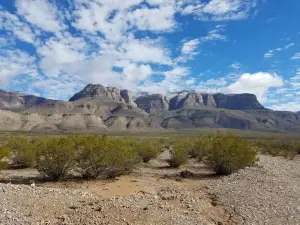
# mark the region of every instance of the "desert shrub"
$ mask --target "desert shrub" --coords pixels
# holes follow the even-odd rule
[[[106,177],[111,178],[113,178],[122,175],[127,174],[132,171],[132,170],[139,161],[139,158],[136,152],[132,146],[127,145],[122,141],[107,140],[106,147],[104,148],[103,157],[103,163],[104,169],[103,173]]]
[[[297,142],[288,141],[282,140],[277,140],[273,141],[258,141],[256,144],[259,150],[262,154],[267,154],[273,156],[284,156],[282,157],[293,159],[296,155],[298,150],[297,149]]]
[[[76,158],[77,166],[81,175],[85,178],[97,178],[103,171],[104,170],[103,159],[104,154],[103,153],[105,147],[104,144],[106,137],[103,138],[99,136],[89,136],[85,137],[81,136],[77,136],[75,140]]]
[[[32,139],[25,137],[20,136],[16,136],[14,137],[10,137],[7,139],[7,143],[6,145],[11,151],[12,152],[11,159],[13,165],[24,167],[31,167],[35,165],[36,150],[37,152],[36,146],[38,138]]]
[[[208,137],[200,137],[196,139],[195,139],[190,143],[190,147],[188,148],[188,152],[191,157],[193,158],[197,158],[199,162],[203,160],[208,154],[212,146],[212,138]]]
[[[157,156],[160,152],[160,148],[157,142],[156,141],[148,140],[140,140],[134,147],[134,148],[138,155],[140,156],[144,163],[150,162],[149,161]]]
[[[172,150],[170,152],[171,154],[170,159],[167,160],[167,161],[171,167],[176,168],[185,163],[187,163],[186,162],[188,158],[188,153],[184,145],[180,144],[176,144],[172,146]]]
[[[125,174],[129,173],[139,161],[137,153],[134,149],[132,143],[127,140],[118,138],[103,137],[97,136],[85,136],[87,137],[78,136],[75,141],[76,157],[77,166],[80,172],[84,178],[94,179],[101,175],[105,177],[111,178]]]
[[[298,153],[296,154],[300,154],[300,141],[296,141],[295,143],[294,141],[295,151]]]
[[[7,165],[7,159],[10,155],[11,153],[10,149],[4,146],[0,146],[0,170],[4,169]]]
[[[70,170],[74,167],[75,163],[75,159],[74,142],[72,137],[66,136],[68,137],[52,138],[45,138],[43,141],[39,142],[39,148],[37,152],[36,163],[37,170],[43,175],[51,179],[56,180],[65,177]]]
[[[212,139],[212,146],[205,161],[206,164],[213,167],[214,171],[219,175],[228,175],[248,166],[253,165],[257,160],[257,152],[253,148],[249,141],[240,138],[231,133],[227,134],[223,134],[219,132]]]

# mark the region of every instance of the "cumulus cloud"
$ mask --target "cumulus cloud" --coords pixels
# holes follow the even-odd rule
[[[16,3],[16,7],[19,15],[23,16],[28,22],[46,31],[53,32],[55,32],[54,33],[59,31],[63,28],[59,20],[59,15],[57,14],[58,10],[57,10],[55,5],[46,0],[17,0]]]
[[[229,85],[228,87],[224,88],[224,91],[230,93],[251,93],[255,94],[261,103],[265,103],[266,101],[266,95],[269,89],[282,86],[284,84],[283,79],[276,74],[272,74],[264,72],[259,72],[253,74],[247,73],[243,74],[239,77],[237,81]]]
[[[131,24],[141,30],[162,31],[166,31],[170,30],[176,26],[176,22],[174,17],[175,11],[174,7],[172,6],[162,6],[158,8],[141,8],[134,11],[128,14],[128,18]]]
[[[11,37],[12,43],[14,39],[32,44],[33,49],[27,52],[23,50],[10,51],[8,47],[0,53],[0,83],[5,86],[20,75],[35,76],[34,82],[30,81],[28,89],[33,92],[39,90],[44,97],[59,98],[66,98],[79,89],[87,83],[100,83],[104,85],[116,86],[140,91],[159,92],[178,91],[182,89],[197,87],[197,78],[190,77],[191,69],[185,64],[200,53],[200,47],[206,43],[227,40],[225,25],[215,25],[205,36],[193,37],[182,37],[183,41],[179,41],[177,51],[173,51],[173,45],[164,38],[172,32],[186,29],[177,18],[181,16],[193,15],[200,20],[230,20],[243,19],[250,15],[255,6],[255,0],[230,0],[226,1],[216,0],[203,1],[181,0],[96,0],[87,1],[83,0],[70,1],[65,5],[59,1],[39,0],[15,0],[15,12],[9,12],[0,7],[0,31]],[[200,85],[218,86],[222,87],[227,85],[228,81],[224,79],[207,79]],[[16,49],[20,46],[2,40],[4,45],[13,45]],[[159,77],[159,83],[153,76]]]

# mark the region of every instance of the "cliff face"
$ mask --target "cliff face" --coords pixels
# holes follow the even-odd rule
[[[219,93],[220,94],[214,94],[213,97],[215,101],[218,108],[223,108],[235,110],[247,110],[251,109],[258,110],[264,109],[264,107],[258,102],[257,97],[253,94],[243,94],[227,95]]]
[[[147,112],[162,110],[168,110],[169,106],[169,102],[166,96],[159,94],[155,94],[151,95],[146,95],[137,97],[135,102],[137,106],[138,107],[146,111]]]
[[[196,107],[203,107],[203,106],[215,108],[221,108],[235,110],[247,110],[251,109],[254,110],[265,109],[258,101],[255,95],[251,94],[243,94],[227,95],[220,93],[212,95],[210,94],[202,94],[194,92],[190,92],[185,95],[180,94],[173,97],[170,101],[170,109],[172,110],[186,107],[191,108]]]

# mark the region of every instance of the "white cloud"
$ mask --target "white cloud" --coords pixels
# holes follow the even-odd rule
[[[32,30],[27,24],[23,22],[15,15],[5,11],[0,11],[0,18],[2,18],[2,26],[0,26],[0,31],[1,29],[6,31],[11,32],[19,39],[25,42],[31,43],[34,44],[35,42],[36,35],[34,34]]]
[[[55,5],[51,4],[49,1],[45,0],[16,0],[16,7],[18,11],[19,15],[21,15],[30,23],[46,31],[53,32],[57,32],[63,29],[63,27],[60,23],[59,20],[59,16],[57,13],[58,11]]]
[[[270,58],[274,56],[277,52],[282,52],[280,51],[286,50],[294,46],[295,44],[293,43],[289,43],[291,44],[288,44],[282,48],[278,48],[271,50],[270,50],[266,53],[264,54],[264,58]]]
[[[225,40],[228,38],[225,35],[221,34],[221,33],[225,31],[225,27],[227,26],[224,25],[219,25],[215,26],[215,28],[209,31],[207,36],[201,38],[201,41],[208,41],[221,40]]]
[[[211,0],[207,2],[200,2],[193,4],[189,4],[182,8],[182,15],[191,14],[196,15],[199,20],[212,20],[216,21],[229,20],[237,20],[246,19],[253,10],[257,7],[256,0],[243,1],[241,0]]]
[[[256,95],[258,99],[261,103],[265,103],[266,101],[266,95],[268,91],[270,88],[279,87],[283,85],[283,79],[276,74],[273,74],[262,72],[252,74],[248,73],[242,74],[236,82],[230,85],[224,89],[225,92],[234,93],[251,93]]]
[[[127,65],[123,67],[123,75],[124,75],[123,79],[128,85],[128,83],[135,84],[139,81],[146,80],[152,73],[152,69],[150,65],[139,65],[132,63],[128,63]]]
[[[235,69],[236,70],[240,69],[242,65],[239,63],[234,63],[230,65],[229,64],[229,68]]]
[[[171,6],[163,6],[161,7],[148,9],[150,8],[141,8],[134,11],[128,14],[128,18],[130,23],[134,26],[141,30],[162,31],[167,31],[171,29],[175,28],[176,24],[175,17],[174,19],[175,9]]]
[[[188,41],[183,44],[182,50],[182,54],[187,55],[193,54],[195,50],[196,50],[198,46],[200,41],[198,40],[200,39],[194,39],[189,41]]]
[[[295,54],[291,59],[294,60],[300,59],[300,52],[299,52]]]
[[[0,50],[0,87],[6,87],[11,79],[17,76],[24,74],[35,76],[36,74],[35,62],[35,58],[22,51],[18,50]]]
[[[157,40],[143,39],[137,40],[139,39],[129,39],[128,41],[123,43],[121,47],[122,48],[122,52],[121,59],[125,59],[130,60],[134,62],[147,63],[152,63],[169,65],[173,62],[172,61],[168,55],[168,50],[163,47]]]
[[[200,86],[212,86],[217,87],[215,86],[219,87],[224,86],[227,84],[227,80],[226,82],[225,78],[221,77],[222,78],[214,79],[210,79],[206,81],[200,83]]]
[[[290,102],[286,103],[276,104],[269,107],[274,110],[285,111],[293,111],[295,112],[300,111],[300,103],[298,102]]]

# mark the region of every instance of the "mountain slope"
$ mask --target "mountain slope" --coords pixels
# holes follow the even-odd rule
[[[66,131],[70,132],[75,131],[131,131],[135,132],[142,131],[151,131],[169,129],[204,128],[228,128],[248,130],[283,132],[300,132],[300,113],[274,111],[264,108],[258,101],[255,95],[251,94],[247,94],[227,95],[219,93],[214,95],[209,94],[192,92],[181,92],[173,96],[169,97],[159,94],[146,94],[138,96],[134,96],[130,91],[101,85],[95,85],[89,84],[81,91],[77,93],[68,101],[52,100],[30,95],[23,94],[16,92],[10,92],[0,91],[0,130],[48,131]]]

